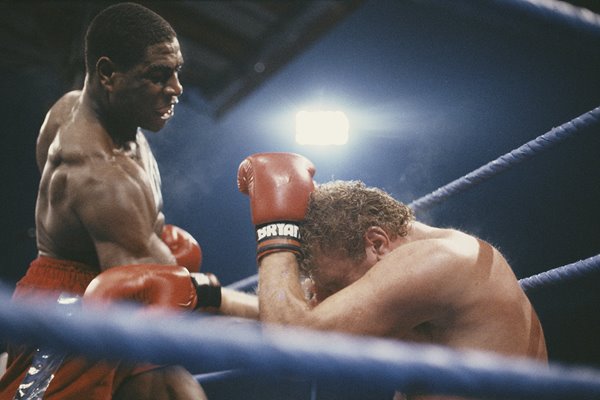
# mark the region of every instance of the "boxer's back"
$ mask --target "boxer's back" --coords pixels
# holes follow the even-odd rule
[[[410,284],[415,287],[432,288],[421,291],[422,297],[412,297],[413,304],[437,302],[435,316],[407,332],[397,335],[400,339],[441,345],[460,350],[478,350],[509,356],[530,358],[543,363],[547,362],[547,351],[542,327],[534,309],[520,286],[509,265],[499,251],[486,242],[458,231],[429,227],[416,222],[421,238],[412,242],[413,246],[399,247],[393,256],[401,267],[408,270],[415,265],[425,267],[442,252],[449,256],[447,265],[432,263],[439,272],[427,275],[439,277],[432,281],[413,279]],[[398,392],[393,400],[467,400],[460,397],[429,395],[404,397]],[[428,252],[415,251],[415,246],[428,247]],[[441,244],[431,246],[431,241]],[[459,262],[452,262],[453,257]]]
[[[436,276],[442,277],[436,290],[432,293],[424,292],[429,296],[434,294],[440,298],[440,309],[445,310],[436,317],[414,329],[415,339],[421,341],[427,341],[455,348],[486,350],[502,354],[533,358],[545,362],[547,358],[545,342],[540,322],[529,300],[521,289],[513,272],[503,256],[490,244],[464,233],[448,229],[439,229],[416,223],[414,225],[421,233],[423,240],[415,240],[413,244],[432,242],[440,243],[438,252],[448,253],[449,260],[444,267],[439,267]],[[430,257],[419,259],[405,254],[401,246],[395,255],[402,265],[427,265],[433,257],[434,252],[430,250]],[[419,254],[412,247],[412,254]],[[423,284],[432,284],[423,280]]]

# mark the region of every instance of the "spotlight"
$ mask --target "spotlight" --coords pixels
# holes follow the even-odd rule
[[[307,111],[303,110],[296,113],[296,142],[302,145],[342,145],[347,143],[348,139],[349,122],[344,112],[340,111]]]

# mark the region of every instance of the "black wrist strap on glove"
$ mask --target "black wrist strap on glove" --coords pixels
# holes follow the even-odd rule
[[[282,251],[289,251],[299,255],[301,251],[301,242],[299,230],[299,223],[291,221],[279,221],[256,226],[257,254],[257,262],[264,256],[271,253]]]
[[[222,301],[222,294],[220,285],[214,285],[209,284],[210,280],[208,277],[204,276],[207,280],[204,282],[199,282],[198,275],[204,275],[202,274],[194,274],[192,277],[192,281],[196,289],[197,299],[197,303],[196,308],[200,308],[211,307],[220,308]]]

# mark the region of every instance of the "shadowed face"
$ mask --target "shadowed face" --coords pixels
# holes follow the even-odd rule
[[[367,256],[361,261],[356,261],[346,257],[341,257],[332,255],[316,254],[313,260],[315,268],[310,274],[314,282],[314,288],[317,302],[320,302],[358,280],[375,264],[377,260]]]
[[[123,126],[134,125],[155,132],[163,128],[166,123],[174,114],[174,107],[183,91],[183,88],[178,79],[178,74],[183,64],[183,59],[178,41],[175,37],[172,41],[156,44],[148,47],[144,59],[133,67],[125,71],[119,71],[115,73],[115,79],[114,90],[111,94],[110,102],[111,112]]]

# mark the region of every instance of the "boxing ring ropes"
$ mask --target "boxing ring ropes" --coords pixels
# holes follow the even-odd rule
[[[201,383],[217,379],[229,379],[241,375],[280,377],[293,376],[312,381],[350,382],[361,386],[408,393],[424,393],[493,398],[530,399],[600,399],[600,370],[581,366],[568,366],[552,362],[548,365],[521,358],[512,358],[476,351],[458,351],[434,345],[413,344],[389,339],[353,336],[330,332],[318,332],[297,328],[261,325],[257,322],[225,317],[190,314],[151,316],[140,313],[130,306],[119,306],[109,312],[95,313],[91,310],[79,309],[67,314],[53,304],[10,303],[10,289],[0,286],[0,339],[17,340],[102,359],[123,359],[161,364],[177,364],[199,373],[196,377]],[[600,127],[600,106],[548,132],[456,180],[408,204],[417,212],[428,208],[451,196],[464,191],[586,130]],[[517,12],[582,32],[593,41],[600,39],[600,16],[564,4],[541,0],[452,2],[452,6],[481,8],[486,3],[487,11],[502,8],[509,12]],[[521,287],[528,293],[543,288],[579,279],[600,271],[600,254],[520,280]],[[227,286],[239,290],[247,290],[257,284],[256,275]]]

